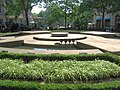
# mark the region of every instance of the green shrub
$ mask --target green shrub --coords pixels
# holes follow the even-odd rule
[[[36,59],[47,60],[52,61],[59,60],[57,61],[70,60],[85,61],[92,61],[97,59],[98,60],[104,60],[116,63],[116,64],[120,65],[120,57],[119,57],[116,55],[114,55],[110,53],[96,54],[80,54],[76,55],[78,54],[74,55],[69,55],[55,54],[46,54],[48,55],[44,54],[18,54],[8,53],[4,53],[0,52],[0,58],[2,59],[6,58],[15,59],[21,59],[25,61],[27,63],[31,61],[32,60]]]
[[[28,81],[24,82],[26,81],[22,82],[24,81],[18,81],[4,80],[0,80],[0,90],[120,90],[120,81],[104,82],[105,83],[91,84],[86,84],[88,83],[84,84],[86,83],[82,84],[45,84],[44,82],[44,84],[32,82],[26,82]]]
[[[4,80],[0,80],[0,90],[38,90],[38,84],[31,82],[25,82],[27,81],[22,82],[18,81]]]
[[[120,77],[120,67],[117,65],[108,61],[101,60],[91,61],[79,61],[71,60],[55,61],[51,61],[35,60],[29,63],[25,64],[24,63],[24,62],[20,60],[16,60],[0,59],[0,78],[3,79],[14,79],[31,80],[39,80],[45,82],[58,82],[56,83],[70,82],[74,83],[74,82],[78,83],[79,82],[84,82],[94,80],[98,80],[110,78],[115,78]]]

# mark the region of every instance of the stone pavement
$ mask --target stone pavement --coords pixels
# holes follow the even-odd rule
[[[88,31],[84,32],[81,32],[81,34],[91,35],[98,36],[106,37],[111,38],[115,36],[116,34],[117,33],[108,32],[96,31]]]
[[[34,53],[38,53],[49,54],[53,53],[68,54],[72,54],[87,53],[103,53],[100,50],[106,51],[118,54],[120,55],[120,39],[107,38],[101,37],[101,35],[99,36],[98,34],[97,36],[88,34],[78,34],[81,36],[86,36],[87,38],[88,39],[78,40],[77,39],[77,43],[79,43],[94,47],[94,49],[82,50],[39,50],[39,51],[19,49],[14,49],[8,48],[10,49],[1,48],[1,50],[9,50],[10,52],[25,53],[29,53],[27,52]],[[34,35],[32,34],[30,35],[28,35],[16,37],[11,37],[12,41],[13,39],[18,40],[24,40],[24,44],[35,45],[44,45],[42,46],[47,45],[52,46],[56,44],[54,43],[61,43],[58,41],[48,41],[34,40],[33,37]],[[105,34],[106,36],[111,34],[111,35],[115,33],[110,33],[110,34],[107,32],[108,33],[104,32],[85,32],[88,33],[101,34]],[[10,38],[9,40],[6,38],[1,38],[3,39],[7,39],[9,42]],[[42,37],[47,37],[47,34],[44,36]]]
[[[97,49],[83,50],[34,50],[20,49],[8,48],[0,47],[0,52],[4,52],[17,53],[31,54],[92,54],[103,53],[101,51]]]
[[[101,50],[110,52],[118,54],[120,54],[120,39],[106,38],[99,36],[87,35],[87,39],[77,41],[77,42],[92,46]],[[107,33],[103,32],[103,33],[107,35]]]

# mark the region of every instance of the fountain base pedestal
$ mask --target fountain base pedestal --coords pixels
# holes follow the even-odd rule
[[[51,35],[51,37],[68,37],[68,32],[52,32]]]

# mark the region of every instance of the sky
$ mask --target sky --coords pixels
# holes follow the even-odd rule
[[[34,13],[40,14],[38,13],[42,10],[46,10],[44,8],[40,8],[37,4],[37,6],[34,6],[31,12]]]

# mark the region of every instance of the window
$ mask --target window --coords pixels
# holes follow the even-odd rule
[[[3,22],[3,19],[0,19],[0,24],[4,23]]]
[[[105,27],[110,27],[110,20],[105,20]]]

